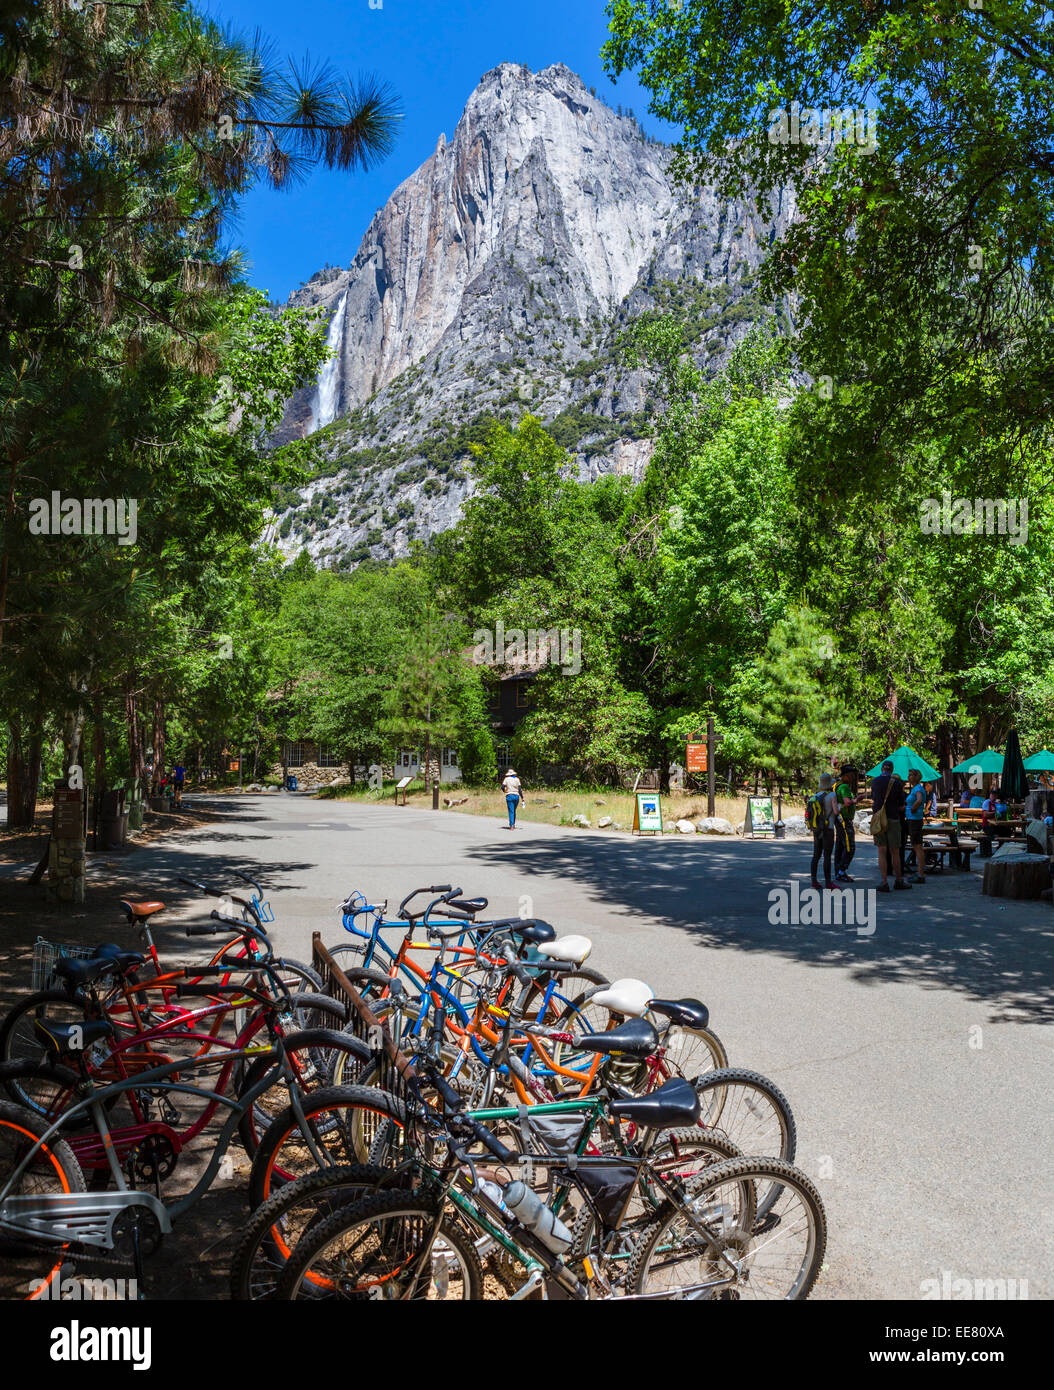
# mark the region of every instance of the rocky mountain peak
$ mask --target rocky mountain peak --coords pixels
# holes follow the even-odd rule
[[[743,301],[774,228],[792,214],[790,198],[777,194],[765,208],[719,198],[711,188],[687,194],[668,178],[670,150],[647,137],[632,114],[618,114],[559,62],[535,74],[520,64],[503,63],[483,75],[448,140],[441,134],[430,157],[396,189],[370,223],[350,264],[343,271],[326,266],[292,297],[292,303],[324,305],[334,354],[315,389],[303,391],[288,404],[280,440],[322,430],[332,474],[296,499],[311,522],[283,521],[278,529],[286,548],[350,555],[401,553],[410,538],[451,524],[471,483],[462,473],[451,437],[485,415],[514,418],[528,407],[546,421],[574,422],[556,434],[572,448],[584,477],[609,469],[639,471],[648,455],[644,385],[618,371],[612,351],[617,330],[627,319],[650,308],[674,306],[699,320],[701,354],[716,365],[757,313]],[[437,430],[442,434],[439,474],[433,460]]]

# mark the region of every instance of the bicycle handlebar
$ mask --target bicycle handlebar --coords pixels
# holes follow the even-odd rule
[[[528,986],[534,983],[531,977],[519,962],[511,945],[507,943],[501,947],[501,953],[507,964],[510,971],[522,985]]]

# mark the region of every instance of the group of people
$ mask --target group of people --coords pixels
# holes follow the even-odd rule
[[[895,774],[893,762],[886,759],[871,786],[872,815],[885,811],[885,825],[873,828],[873,839],[878,851],[880,878],[879,892],[890,892],[889,875],[893,875],[893,890],[908,890],[911,886],[903,872],[904,853],[909,843],[915,848],[916,871],[911,883],[925,883],[925,856],[922,829],[927,816],[937,815],[936,785],[924,782],[918,770],[910,771],[906,783]],[[811,887],[829,889],[855,881],[848,871],[856,849],[854,819],[857,811],[859,774],[852,765],[842,764],[838,779],[828,772],[820,777],[818,791],[807,801],[807,819],[813,833],[813,850],[810,871]],[[816,877],[822,860],[824,871],[824,885]]]
[[[981,809],[983,813],[982,818],[982,825],[990,818],[1003,819],[1008,815],[1008,805],[997,784],[993,783],[987,796],[983,798],[967,787],[963,792],[959,803],[960,809]]]
[[[167,788],[171,787],[175,807],[181,805],[186,776],[184,765],[176,763],[169,775],[163,771],[160,778],[155,784],[154,795],[163,796],[167,795]]]

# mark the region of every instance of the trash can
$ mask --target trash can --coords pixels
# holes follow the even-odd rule
[[[776,839],[786,839],[786,824],[781,820],[776,823],[775,828],[774,835]]]
[[[298,784],[296,775],[288,775],[286,783],[287,789],[291,791],[297,791]]]

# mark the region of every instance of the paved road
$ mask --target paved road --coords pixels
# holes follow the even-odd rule
[[[873,935],[842,926],[770,926],[769,891],[807,882],[808,846],[796,843],[648,839],[526,825],[511,834],[496,822],[449,812],[353,805],[285,794],[224,799],[224,821],[161,843],[127,862],[142,866],[144,888],[179,906],[177,921],[198,909],[174,883],[177,872],[217,873],[220,863],[261,869],[269,886],[282,951],[307,957],[313,929],[332,945],[341,930],[335,906],[352,887],[394,903],[418,884],[449,881],[488,897],[496,915],[534,914],[594,939],[593,963],[610,976],[642,976],[659,993],[703,997],[734,1065],[751,1066],[773,1077],[791,1099],[799,1130],[799,1161],[823,1192],[830,1224],[828,1267],[817,1296],[919,1299],[931,1279],[1027,1280],[1031,1299],[1053,1296],[1054,1212],[1052,1079],[1054,1075],[1054,915],[1045,905],[984,899],[977,876],[948,874],[908,893],[879,897]],[[858,855],[858,887],[876,883],[874,849],[866,845]],[[174,921],[171,940],[181,953],[187,944]]]

